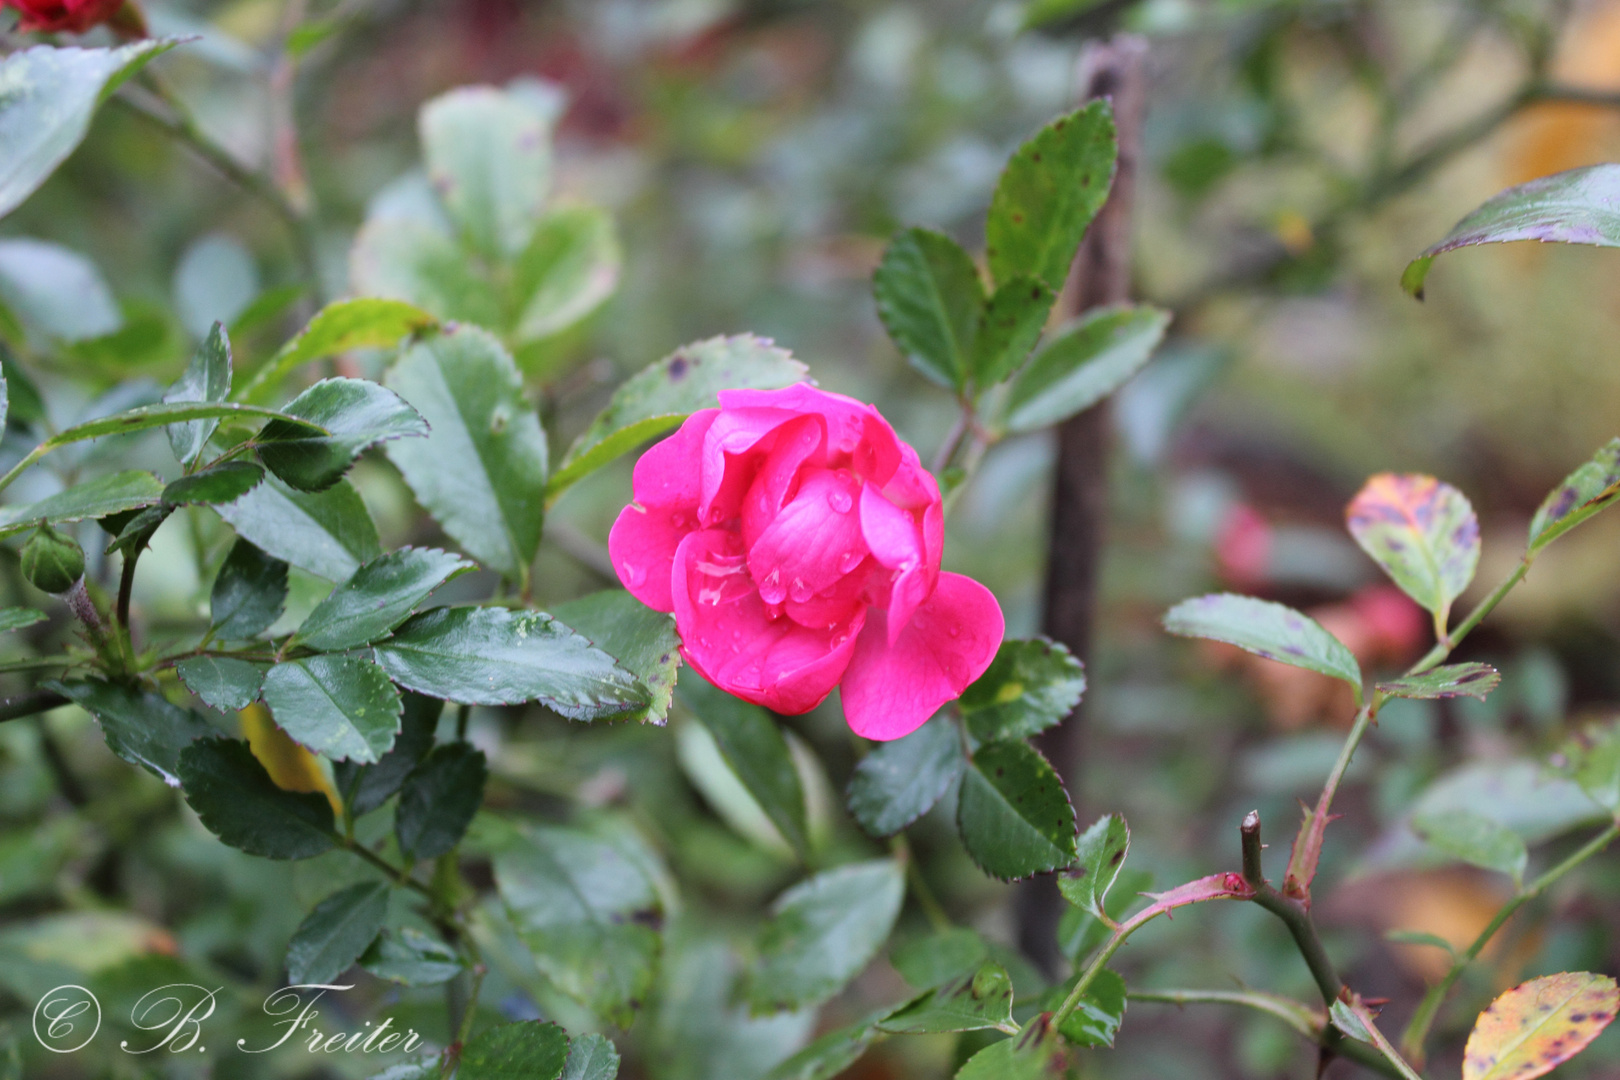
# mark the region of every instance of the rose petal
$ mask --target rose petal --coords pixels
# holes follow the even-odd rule
[[[821,447],[825,430],[819,417],[801,416],[781,426],[767,438],[771,447],[764,452],[742,505],[741,516],[742,532],[745,545],[751,548],[796,490],[801,468]]]
[[[621,582],[628,591],[644,604],[657,611],[670,612],[674,610],[671,588],[671,575],[675,554],[681,542],[692,530],[689,516],[683,512],[631,504],[624,508],[610,531],[608,545],[610,560]]]
[[[847,723],[858,735],[878,741],[897,739],[920,727],[940,706],[955,698],[987,669],[1002,641],[1005,621],[993,593],[969,577],[943,572],[933,593],[891,643],[886,612],[871,609],[840,688]]]
[[[878,562],[893,571],[886,594],[881,590],[872,598],[875,604],[888,609],[888,622],[891,644],[922,602],[928,598],[937,581],[942,535],[942,514],[937,503],[925,510],[921,528],[914,514],[896,506],[871,484],[862,491],[861,520],[863,536]]]
[[[853,511],[860,494],[856,481],[847,473],[814,468],[803,472],[799,491],[748,549],[748,567],[765,603],[779,604],[792,600],[806,603],[818,593],[833,587],[860,564],[868,552],[861,534],[860,516]]]
[[[752,483],[761,456],[750,454],[757,448],[763,453],[772,447],[766,440],[784,425],[799,419],[798,414],[784,410],[767,408],[723,409],[705,435],[702,446],[699,509],[704,523],[712,524],[727,521],[738,513],[744,495]]]
[[[692,533],[683,541],[675,559],[672,577],[674,608],[684,656],[704,678],[729,693],[788,715],[805,712],[819,704],[837,683],[848,664],[865,617],[859,609],[849,622],[830,629],[805,627],[789,618],[772,618],[745,571],[739,575],[729,568],[741,564],[741,543],[736,534],[713,529]]]
[[[893,429],[875,408],[849,397],[821,390],[806,383],[799,383],[782,389],[767,391],[741,389],[721,391],[718,397],[723,410],[767,408],[819,416],[825,424],[827,436],[820,464],[830,468],[850,468],[860,477],[882,485],[888,482],[902,462],[902,444]]]
[[[675,433],[648,449],[635,464],[631,488],[635,501],[644,506],[680,507],[695,512],[701,494],[699,467],[705,435],[720,415],[719,409],[706,409],[690,415]]]

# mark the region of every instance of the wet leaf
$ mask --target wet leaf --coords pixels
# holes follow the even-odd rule
[[[1436,256],[1467,246],[1526,240],[1608,247],[1620,245],[1620,165],[1602,164],[1543,177],[1503,191],[1463,218],[1444,239],[1429,248],[1406,267],[1401,279],[1402,287],[1419,299],[1423,298],[1425,281]]]
[[[336,846],[333,812],[323,795],[285,791],[276,786],[244,741],[214,738],[195,741],[180,756],[178,770],[185,798],[208,829],[227,844],[248,853],[274,859],[302,859],[321,854]]]
[[[226,641],[252,638],[273,624],[283,611],[288,589],[288,564],[264,553],[247,540],[238,539],[218,572],[211,593],[211,615],[217,636]]]
[[[787,742],[776,721],[766,710],[725,693],[700,680],[692,680],[681,692],[683,703],[713,738],[724,760],[777,830],[802,860],[808,856],[809,834],[805,792]]]
[[[180,760],[182,752],[197,740],[213,734],[213,730],[195,711],[174,705],[158,694],[96,679],[69,682],[49,681],[41,686],[61,694],[89,712],[100,725],[109,749],[126,761],[143,767],[171,786],[178,786],[181,777]]]
[[[1576,971],[1534,979],[1502,994],[1480,1015],[1466,1045],[1462,1072],[1463,1080],[1526,1080],[1543,1075],[1581,1051],[1607,1027],[1620,1007],[1620,996],[1614,979],[1604,975]]]
[[[1066,900],[1104,922],[1110,921],[1105,909],[1107,896],[1124,865],[1130,842],[1129,826],[1122,814],[1112,814],[1099,819],[1080,836],[1078,843],[1078,857],[1073,868],[1059,875],[1058,886]]]
[[[1620,438],[1615,438],[1605,445],[1589,460],[1564,479],[1545,499],[1532,519],[1529,529],[1529,550],[1534,553],[1620,499]]]
[[[363,379],[329,378],[312,385],[286,406],[284,412],[298,420],[271,420],[256,437],[259,458],[269,470],[291,487],[306,492],[322,491],[339,481],[361,452],[373,446],[401,438],[428,436],[429,430],[424,417],[391,390]],[[318,425],[322,432],[311,431],[309,424]]]
[[[1005,881],[1070,866],[1077,855],[1075,815],[1059,777],[1043,756],[1023,742],[994,742],[976,750],[965,773],[958,801],[958,828],[970,856],[986,872]]]
[[[613,718],[663,725],[674,696],[676,674],[681,662],[673,616],[646,607],[623,589],[609,589],[552,607],[552,613],[618,662],[619,666],[632,674],[650,692],[650,702]]]
[[[978,1052],[956,1073],[955,1080],[1051,1080],[1068,1075],[1068,1053],[1056,1040],[1042,1037],[1043,1033],[1033,1024],[1022,1033],[996,1043]]]
[[[960,978],[928,992],[888,1014],[876,1024],[879,1030],[896,1034],[919,1034],[994,1029],[1013,1034],[1018,1030],[1012,1019],[1013,989],[1010,977],[1000,965],[989,963],[970,975]]]
[[[300,924],[289,945],[286,959],[288,980],[291,985],[329,983],[353,965],[381,931],[388,907],[390,884],[382,881],[369,881],[342,889],[321,901]]]
[[[234,395],[241,401],[261,403],[269,398],[287,374],[304,364],[359,348],[387,348],[396,346],[406,337],[436,325],[434,316],[408,303],[391,299],[363,298],[333,302],[322,309],[299,334],[258,370],[250,381]]]
[[[615,1080],[619,1073],[620,1057],[612,1042],[601,1034],[592,1033],[574,1037],[570,1043],[567,1061],[561,1080]]]
[[[814,875],[783,893],[771,906],[771,919],[762,929],[757,944],[759,960],[749,980],[748,999],[755,1014],[784,1011],[819,1004],[833,997],[873,959],[893,928],[904,896],[904,873],[896,862],[885,859],[843,866]]]
[[[1522,879],[1528,856],[1525,843],[1516,833],[1482,814],[1462,809],[1421,813],[1412,820],[1413,830],[1432,846],[1474,866],[1507,874],[1518,884]]]
[[[232,461],[219,464],[169,483],[162,491],[162,501],[173,505],[230,503],[248,493],[264,479],[264,469],[250,462]]]
[[[869,1022],[862,1022],[827,1033],[778,1065],[766,1075],[765,1080],[835,1080],[864,1055],[866,1051],[881,1035]]]
[[[1488,664],[1472,662],[1437,667],[1420,675],[1408,676],[1375,685],[1378,692],[1390,697],[1418,699],[1438,699],[1468,696],[1484,700],[1500,684],[1501,674]]]
[[[850,812],[870,835],[881,837],[893,835],[925,814],[961,775],[967,763],[959,730],[947,715],[937,715],[906,737],[878,745],[857,764],[849,785],[847,800]]]
[[[0,508],[0,537],[17,534],[44,522],[68,522],[103,517],[156,504],[161,499],[164,485],[153,473],[132,470],[110,474],[80,483],[31,504]]]
[[[411,860],[433,859],[450,852],[459,843],[483,801],[488,769],[484,753],[463,741],[434,748],[403,781],[395,817],[395,832],[401,853]]]
[[[1472,580],[1480,555],[1479,524],[1470,503],[1457,489],[1426,475],[1381,473],[1370,478],[1346,509],[1347,527],[1362,549],[1378,563],[1403,591],[1443,622],[1452,604]]]
[[[345,480],[321,492],[299,492],[270,477],[236,501],[218,506],[216,511],[244,538],[266,554],[331,581],[347,580],[363,563],[382,554],[375,526],[356,490]]]
[[[464,967],[454,949],[413,928],[408,927],[397,930],[384,929],[360,958],[361,965],[374,976],[405,986],[433,986],[442,984],[459,975]]]
[[[891,240],[873,277],[873,291],[879,317],[895,344],[919,372],[947,389],[960,389],[966,381],[985,299],[977,268],[966,251],[947,235],[926,228],[903,229]]]
[[[1029,737],[1060,723],[1077,707],[1087,684],[1083,665],[1062,644],[1043,637],[1024,640],[1010,639],[1003,642],[988,670],[963,693],[958,703],[969,731],[980,741]]]
[[[216,322],[192,358],[186,370],[163,397],[164,402],[223,402],[228,398],[231,384],[231,345],[223,326]],[[168,437],[176,459],[189,468],[200,455],[218,425],[217,418],[172,425],[168,429]]]
[[[402,707],[400,696],[382,669],[368,660],[333,654],[324,654],[275,664],[265,676],[261,694],[279,726],[297,742],[330,759],[369,763],[378,761],[390,749],[399,730]]]
[[[384,636],[405,619],[443,583],[473,567],[460,558],[437,549],[404,547],[363,564],[349,579],[336,587],[307,617],[294,638],[296,642],[320,651],[337,651],[365,644]]]
[[[209,706],[222,712],[234,712],[245,708],[258,698],[266,669],[265,665],[229,657],[204,655],[185,658],[177,663],[176,672],[189,689]]]
[[[536,1020],[501,1024],[485,1030],[470,1040],[462,1052],[456,1075],[460,1080],[559,1080],[567,1059],[569,1041],[566,1032],[558,1024]]]
[[[1146,364],[1162,340],[1170,321],[1170,313],[1145,306],[1100,308],[1058,329],[1013,380],[1006,404],[1005,423],[1010,432],[1025,433],[1051,426],[1087,409],[1117,391]]]
[[[1114,173],[1116,160],[1115,127],[1110,104],[1101,100],[1051,122],[1015,152],[1003,171],[991,201],[986,226],[987,255],[993,277],[999,285],[1019,274],[1041,279],[1055,291],[1061,290],[1085,231],[1106,200]]]
[[[1076,1009],[1058,1030],[1072,1044],[1085,1047],[1112,1047],[1118,1031],[1122,1024],[1127,1005],[1126,985],[1122,977],[1110,969],[1101,970],[1082,996]],[[1075,986],[1080,976],[1075,976],[1053,989],[1043,1003],[1044,1007],[1055,1012]]]
[[[1360,690],[1361,672],[1351,651],[1308,616],[1284,605],[1233,594],[1213,594],[1181,602],[1165,614],[1164,625],[1171,634],[1226,642],[1263,657],[1342,679]]]

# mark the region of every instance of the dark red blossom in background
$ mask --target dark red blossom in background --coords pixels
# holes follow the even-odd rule
[[[18,28],[21,32],[84,33],[97,26],[114,20],[125,6],[125,0],[0,0],[0,9],[12,8],[22,16]],[[119,24],[131,21],[120,17]],[[133,22],[138,24],[140,16],[136,15]]]

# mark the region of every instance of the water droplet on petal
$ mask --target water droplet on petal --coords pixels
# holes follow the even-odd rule
[[[958,624],[952,624],[948,629],[948,633],[951,638],[956,638],[960,637],[962,627]]]
[[[789,596],[796,603],[804,603],[810,600],[815,592],[801,579],[795,578],[789,589]]]
[[[782,604],[778,602],[768,602],[765,604],[767,617],[773,621],[780,619],[784,613],[784,608]]]
[[[842,574],[850,572],[859,562],[863,558],[863,554],[856,550],[850,550],[841,555],[838,562],[838,572]]]
[[[786,591],[782,586],[780,568],[772,570],[759,584],[759,591],[762,598],[770,605],[780,604],[786,595]]]
[[[841,488],[835,488],[828,493],[827,499],[829,504],[835,512],[842,514],[850,511],[853,504],[852,498],[848,492]]]

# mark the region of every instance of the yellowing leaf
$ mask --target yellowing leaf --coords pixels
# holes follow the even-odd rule
[[[1348,528],[1360,546],[1384,569],[1400,588],[1443,622],[1452,604],[1472,580],[1480,554],[1479,524],[1470,503],[1457,489],[1428,476],[1383,473],[1371,477],[1346,509]]]
[[[265,768],[274,783],[284,791],[324,794],[332,805],[334,815],[342,812],[341,802],[333,785],[312,753],[289,737],[271,718],[269,711],[261,704],[252,704],[239,713],[241,730],[254,756]]]
[[[1581,1051],[1613,1020],[1620,1005],[1620,991],[1612,977],[1575,971],[1531,980],[1499,996],[1479,1017],[1467,1043],[1462,1073],[1463,1080],[1528,1080],[1543,1075]]]

